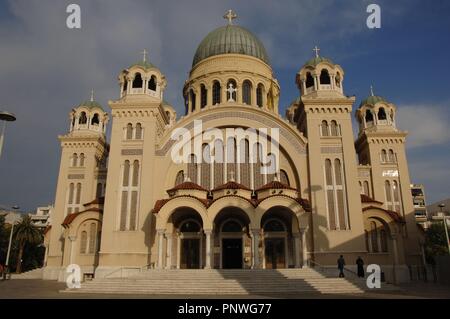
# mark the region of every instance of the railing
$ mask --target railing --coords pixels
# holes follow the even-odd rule
[[[104,276],[104,278],[108,278],[112,275],[115,274],[120,271],[120,277],[118,278],[123,278],[123,271],[128,269],[129,270],[138,270],[139,273],[144,272],[142,271],[146,270],[150,268],[154,268],[154,263],[150,263],[145,265],[140,267],[141,268],[135,267],[121,267],[112,271]]]
[[[335,268],[328,267],[320,264],[312,260],[308,260],[308,266],[312,268],[314,268],[316,267],[320,269],[319,271],[325,274],[328,274],[330,270],[334,269]],[[351,276],[358,277],[357,273],[349,269],[344,266],[344,271],[350,275]],[[336,269],[337,271],[337,268]]]

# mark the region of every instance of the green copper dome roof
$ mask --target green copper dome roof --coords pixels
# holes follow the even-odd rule
[[[79,107],[83,107],[81,106],[87,107],[91,109],[97,107],[95,108],[99,108],[103,111],[104,111],[103,108],[98,102],[89,100],[90,101],[86,101],[80,104]]]
[[[379,102],[383,102],[387,103],[387,101],[384,97],[372,95],[370,96],[361,102],[360,107],[364,105],[374,105]]]
[[[238,26],[229,24],[229,25],[217,28],[208,34],[202,41],[198,47],[194,57],[192,66],[194,66],[206,58],[217,55],[231,53],[249,55],[257,58],[268,64],[269,64],[269,58],[267,52],[262,43],[258,38],[245,28]]]
[[[146,70],[152,68],[157,68],[154,65],[149,62],[145,61],[139,61],[141,62],[134,63],[134,64],[130,66],[130,68],[135,66],[139,66],[144,68]]]
[[[308,65],[316,67],[319,63],[323,62],[327,62],[331,64],[334,64],[332,60],[324,57],[318,56],[319,57],[315,57],[306,62],[304,66],[308,66]]]

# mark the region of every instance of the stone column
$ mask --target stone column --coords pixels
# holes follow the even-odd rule
[[[257,106],[257,96],[256,92],[257,88],[257,84],[256,87],[253,87],[252,85],[251,92],[251,105],[253,106]]]
[[[301,256],[300,252],[302,249],[301,243],[300,240],[300,233],[297,233],[293,234],[294,239],[295,255],[295,268],[301,268]]]
[[[212,261],[211,263],[212,255],[213,255],[211,252],[211,238],[212,230],[205,230],[206,240],[206,256],[205,269],[211,269],[211,267]]]
[[[317,75],[315,75],[314,78],[314,87],[316,91],[318,91],[319,85],[319,79]]]
[[[396,268],[399,263],[398,253],[397,238],[397,234],[391,234],[392,243],[393,249],[393,255],[394,259],[393,270],[393,279],[395,285],[397,282],[397,273]]]
[[[260,229],[253,229],[252,232],[252,268],[254,269],[258,269],[260,268],[259,253],[260,232]]]
[[[181,233],[179,232],[177,232],[177,269],[180,269],[181,263]]]
[[[158,269],[162,269],[163,267],[163,252],[164,234],[164,230],[157,230],[158,238],[158,260],[157,267]]]
[[[171,269],[172,265],[172,233],[166,233],[165,235],[167,240],[166,255],[166,269]]]
[[[302,251],[302,268],[306,268],[308,267],[307,260],[307,250],[306,237],[306,233],[307,229],[306,227],[304,228],[300,228],[301,237]]]
[[[75,248],[75,244],[77,237],[75,236],[68,236],[68,237],[70,241],[70,253],[69,264],[73,264],[73,257]]]
[[[303,95],[306,95],[306,82],[305,80],[301,80],[302,90]]]

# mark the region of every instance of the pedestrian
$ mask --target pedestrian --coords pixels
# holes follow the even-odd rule
[[[365,274],[364,273],[364,262],[363,260],[359,255],[356,261],[357,269],[357,271],[358,277],[363,278],[364,278]]]
[[[3,278],[4,273],[5,269],[3,265],[1,263],[0,266],[0,279]]]
[[[342,254],[341,256],[340,254],[340,258],[337,261],[339,272],[339,277],[341,278],[345,277],[343,270],[344,272],[345,261]]]

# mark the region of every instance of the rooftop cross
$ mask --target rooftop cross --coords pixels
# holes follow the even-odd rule
[[[231,25],[233,24],[232,20],[237,18],[237,14],[232,10],[230,10],[232,9],[228,10],[226,14],[223,17],[223,18],[228,20],[228,24]]]
[[[93,102],[94,102],[94,89],[92,89],[91,92],[91,96],[90,101]]]
[[[371,84],[370,89],[371,96],[374,96],[373,86]]]
[[[140,53],[143,54],[143,62],[146,62],[147,61],[147,57],[148,51],[145,49]]]
[[[319,49],[316,45],[315,48],[312,50],[315,51],[316,58],[320,57],[319,56],[320,48]]]

